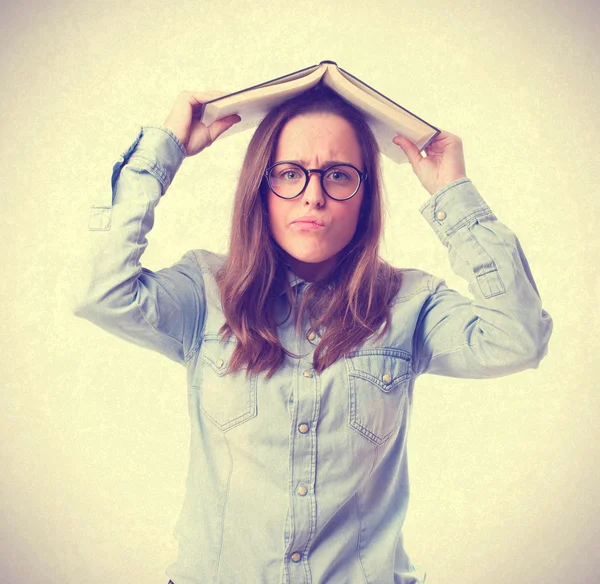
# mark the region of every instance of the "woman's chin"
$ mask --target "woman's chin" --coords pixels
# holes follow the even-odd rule
[[[337,254],[332,255],[314,254],[296,254],[294,257],[287,253],[289,263],[292,270],[296,275],[308,281],[315,280],[324,276],[335,266],[337,259]]]

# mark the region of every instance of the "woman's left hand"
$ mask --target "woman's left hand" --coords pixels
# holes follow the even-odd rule
[[[401,147],[405,153],[416,175],[425,189],[432,195],[451,182],[458,179],[466,177],[465,163],[461,139],[457,136],[442,130],[438,136],[424,149],[428,157],[423,156],[417,146],[404,137],[398,135],[393,139],[394,143]]]

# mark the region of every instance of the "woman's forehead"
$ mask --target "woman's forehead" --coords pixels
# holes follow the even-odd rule
[[[335,160],[349,162],[360,165],[362,161],[360,146],[353,128],[349,121],[339,115],[326,112],[318,112],[296,116],[287,122],[280,133],[275,152],[275,159],[280,160],[295,160],[302,161],[308,164],[316,160],[323,161]]]

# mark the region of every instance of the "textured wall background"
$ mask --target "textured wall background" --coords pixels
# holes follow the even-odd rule
[[[409,445],[413,496],[405,528],[411,558],[426,569],[431,583],[498,584],[505,581],[590,583],[599,581],[598,360],[598,164],[599,10],[593,2],[452,1],[367,3],[354,1],[276,3],[116,1],[78,2],[25,0],[0,7],[1,142],[2,325],[1,492],[1,579],[12,584],[130,582],[166,584],[164,569],[177,555],[172,531],[182,502],[188,454],[188,424],[184,370],[166,359],[109,336],[71,314],[68,301],[79,274],[71,265],[87,225],[88,205],[96,192],[110,187],[111,166],[143,124],[162,124],[179,90],[237,90],[329,58],[427,120],[463,137],[468,174],[500,219],[518,233],[545,304],[556,322],[549,353],[539,369],[498,380],[480,381],[425,377],[418,384]],[[218,142],[199,156],[186,160],[159,209],[144,264],[155,270],[175,262],[191,247],[225,251],[231,202],[241,161],[250,136],[248,132]],[[464,292],[464,284],[451,273],[445,251],[417,212],[428,196],[408,167],[385,162],[384,169],[390,209],[385,256],[395,264],[434,272]]]

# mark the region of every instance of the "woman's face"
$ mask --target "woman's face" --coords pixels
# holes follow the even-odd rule
[[[275,240],[283,250],[294,274],[308,281],[312,281],[328,273],[337,264],[341,250],[350,242],[355,232],[363,198],[363,183],[354,197],[344,201],[333,200],[323,192],[319,174],[311,174],[309,182],[302,195],[294,199],[281,199],[268,188],[267,203],[271,232]],[[359,144],[352,126],[345,118],[331,113],[311,113],[297,116],[288,121],[282,129],[276,149],[274,162],[294,160],[306,168],[325,168],[334,163],[349,163],[364,172]],[[316,223],[306,222],[306,218],[317,219]]]

